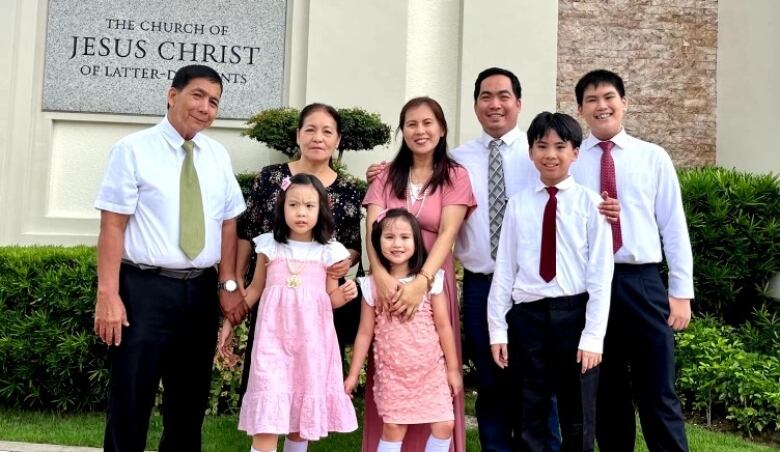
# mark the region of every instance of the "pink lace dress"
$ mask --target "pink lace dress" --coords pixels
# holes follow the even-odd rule
[[[285,434],[298,431],[304,439],[315,440],[327,436],[330,431],[349,432],[357,429],[356,414],[350,398],[343,390],[343,373],[333,320],[333,312],[330,299],[326,291],[326,267],[349,256],[343,245],[334,241],[326,245],[289,241],[288,245],[275,242],[271,232],[255,237],[256,251],[269,257],[265,287],[260,301],[257,319],[252,362],[247,390],[244,396],[239,419],[239,429],[250,435],[261,433]]]
[[[373,354],[376,371],[372,389],[378,414],[383,422],[411,425],[454,420],[453,398],[447,381],[446,363],[433,317],[430,295],[443,292],[444,272],[440,270],[435,276],[432,290],[420,306],[416,315],[411,321],[403,322],[383,315],[377,316],[374,333]],[[369,276],[359,279],[366,303],[373,307],[373,279]],[[406,278],[403,283],[411,280]]]
[[[467,170],[458,166],[450,169],[451,185],[446,185],[429,194],[424,201],[415,201],[408,207],[406,199],[399,199],[392,192],[391,188],[386,184],[388,171],[382,172],[370,186],[363,201],[364,207],[373,204],[382,208],[411,207],[411,213],[416,215],[421,226],[426,249],[430,251],[438,236],[443,208],[449,205],[465,205],[468,209],[467,217],[476,205],[476,200],[473,193]],[[445,271],[444,284],[444,291],[449,303],[449,312],[455,337],[457,351],[461,354],[460,318],[453,256],[450,252],[441,267]],[[381,423],[373,399],[373,392],[366,393],[363,432],[363,452],[374,452],[381,436]],[[465,417],[463,392],[455,400],[455,426],[451,451],[458,452],[465,452]],[[425,425],[410,427],[405,437],[403,447],[403,452],[418,452],[424,450],[427,439],[430,434],[430,428]],[[373,359],[369,358],[367,377],[367,384],[372,385],[374,372]]]

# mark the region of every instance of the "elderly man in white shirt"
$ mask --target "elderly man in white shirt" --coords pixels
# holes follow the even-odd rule
[[[104,447],[106,451],[144,451],[149,418],[160,379],[164,387],[163,404],[164,429],[159,451],[201,450],[201,427],[208,399],[220,309],[235,324],[245,316],[248,310],[235,281],[236,217],[246,208],[225,147],[201,133],[217,116],[223,86],[219,74],[208,66],[192,65],[177,70],[167,95],[168,113],[158,125],[123,138],[112,147],[106,172],[94,206],[102,212],[98,245],[98,283],[94,330],[110,348],[110,389]]]
[[[575,87],[579,113],[589,126],[590,134],[582,143],[578,162],[571,169],[578,182],[594,190],[606,190],[619,201],[622,208],[619,222],[612,224],[615,266],[610,313],[605,341],[598,402],[596,435],[600,450],[604,452],[633,450],[635,441],[634,395],[645,440],[650,451],[687,451],[688,447],[681,407],[674,388],[675,365],[673,331],[686,328],[691,318],[690,300],[694,297],[692,251],[677,177],[671,158],[661,147],[628,135],[623,128],[622,120],[627,106],[623,81],[617,74],[606,70],[596,70],[584,75]],[[664,253],[669,268],[668,293],[661,279],[658,267]]]

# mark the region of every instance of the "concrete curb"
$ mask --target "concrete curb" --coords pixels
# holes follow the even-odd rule
[[[0,452],[99,452],[103,450],[102,448],[67,446],[48,444],[41,444],[18,442],[0,441]]]

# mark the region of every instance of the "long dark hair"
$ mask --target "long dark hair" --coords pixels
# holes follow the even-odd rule
[[[415,216],[403,208],[395,208],[387,211],[384,217],[379,221],[374,222],[371,235],[371,242],[381,264],[386,270],[390,271],[390,261],[381,253],[381,238],[384,228],[390,223],[402,219],[408,222],[412,229],[415,250],[409,260],[409,275],[415,275],[420,272],[427,258],[427,251],[424,244],[420,226]]]
[[[404,126],[406,113],[410,109],[425,105],[431,108],[435,118],[443,130],[444,134],[434,150],[433,157],[433,172],[432,176],[422,189],[432,192],[444,184],[451,185],[451,181],[449,173],[451,168],[459,165],[448,156],[447,141],[448,126],[442,108],[437,101],[429,97],[416,97],[408,101],[400,111],[398,131],[402,131]],[[413,163],[413,153],[403,139],[398,153],[389,166],[389,171],[386,183],[398,199],[406,199],[406,191],[409,181],[409,173]]]
[[[309,174],[300,173],[291,177],[289,187],[285,190],[280,191],[277,197],[274,209],[274,220],[272,228],[274,240],[280,243],[288,243],[288,238],[290,229],[285,220],[284,207],[287,192],[295,185],[310,185],[317,191],[319,200],[319,208],[317,221],[312,232],[312,238],[320,244],[327,244],[333,236],[335,229],[335,221],[332,214],[325,189],[317,177]]]

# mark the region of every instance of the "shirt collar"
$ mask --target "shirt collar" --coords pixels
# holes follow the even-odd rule
[[[554,186],[560,191],[564,191],[569,189],[575,186],[576,182],[573,176],[569,175],[568,177]],[[538,178],[534,191],[539,192],[543,191],[548,187]]]
[[[500,138],[506,146],[512,146],[517,139],[523,134],[517,126],[509,131]],[[483,131],[478,141],[487,149],[489,147],[489,143],[495,138]]]
[[[616,148],[625,149],[630,138],[623,127],[618,134],[611,138],[611,141],[618,147]],[[587,151],[596,147],[601,140],[590,134],[583,142],[581,146],[581,151]]]
[[[170,124],[167,114],[159,124],[161,130],[164,138],[170,145],[173,149],[178,150],[182,149],[182,145],[185,141],[178,131]],[[192,141],[196,144],[195,149],[202,148],[202,141],[199,133],[192,138]]]

